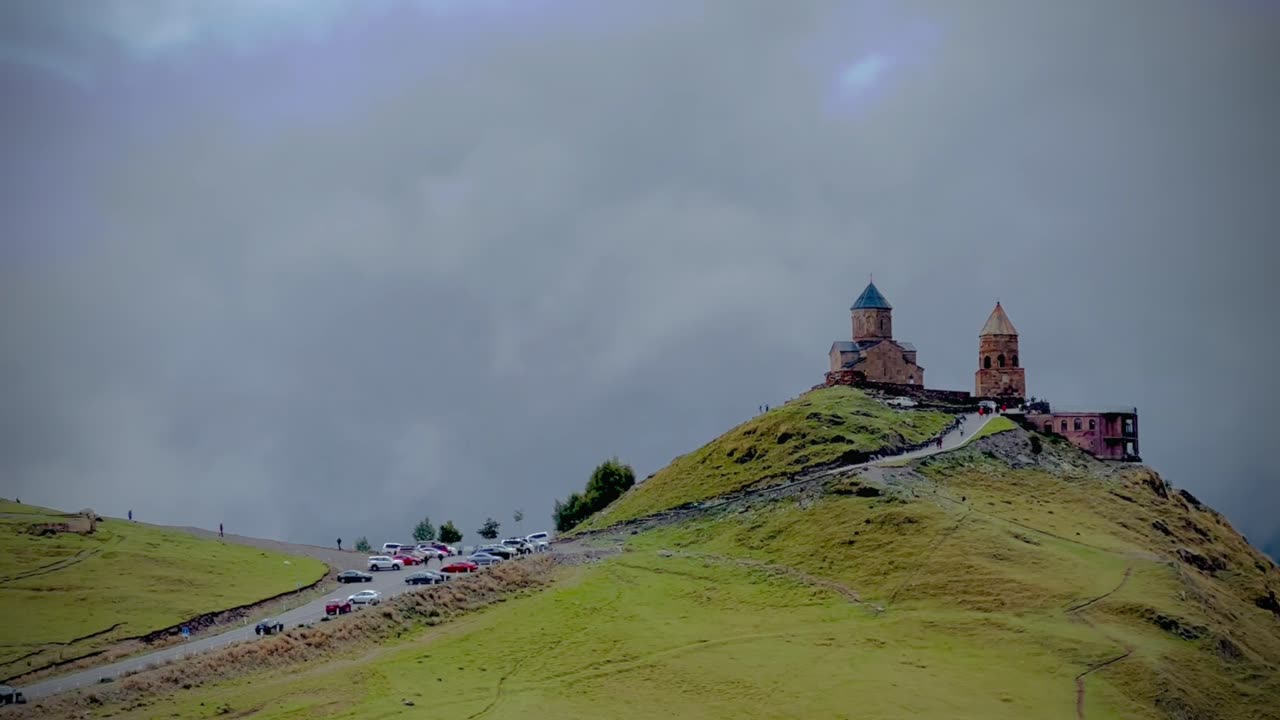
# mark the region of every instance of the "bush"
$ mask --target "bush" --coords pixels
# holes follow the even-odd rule
[[[564,502],[556,500],[553,512],[553,519],[557,531],[564,532],[571,529],[594,513],[604,508],[623,494],[635,484],[635,474],[631,467],[622,463],[615,457],[598,466],[593,472],[582,493],[572,493]]]
[[[1036,455],[1041,454],[1043,448],[1041,439],[1037,434],[1033,434],[1030,436],[1031,452]]]
[[[416,542],[426,542],[435,540],[436,536],[436,531],[434,527],[431,523],[429,517],[426,517],[415,526],[412,535]]]
[[[371,547],[369,542],[366,537],[362,536],[356,540],[355,549],[358,552],[366,553],[371,551]]]
[[[463,535],[451,521],[447,521],[440,526],[438,534],[439,541],[448,544],[452,545],[461,541]]]
[[[477,534],[486,539],[492,540],[498,537],[500,525],[497,521],[490,517],[485,522],[481,528],[477,530]]]

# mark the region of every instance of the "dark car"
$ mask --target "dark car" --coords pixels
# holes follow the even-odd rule
[[[255,629],[255,633],[259,635],[268,635],[283,631],[284,625],[278,621],[273,619],[268,619],[258,623]]]
[[[447,576],[434,571],[420,571],[408,575],[405,579],[406,584],[416,585],[425,584],[436,584],[446,580]]]
[[[353,570],[348,570],[337,575],[336,578],[339,583],[364,582],[371,582],[374,577],[370,574],[365,572]]]
[[[0,705],[19,704],[24,704],[27,702],[22,692],[15,688],[7,685],[0,685]]]
[[[509,560],[519,554],[516,549],[503,545],[487,545],[478,549],[477,552],[487,553],[501,558],[505,560]]]

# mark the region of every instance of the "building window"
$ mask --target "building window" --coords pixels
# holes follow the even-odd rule
[[[1075,418],[1073,424],[1074,430],[1079,432],[1082,428],[1082,420],[1079,418]]]
[[[1052,433],[1052,421],[1046,421],[1044,424],[1044,431],[1047,433]]]
[[[1130,435],[1134,434],[1133,423],[1133,418],[1126,418],[1124,421],[1124,432],[1126,435]]]
[[[1012,366],[1014,367],[1018,367],[1019,365],[1019,361],[1018,357],[1015,353],[1012,357]]]
[[[990,369],[992,365],[990,356],[985,356],[983,365],[985,369]]]
[[[1094,431],[1092,430],[1096,430],[1096,420],[1094,419],[1090,419],[1089,422],[1089,430]]]
[[[1004,354],[1000,354],[997,358],[997,363],[999,367],[1005,367],[1006,361]]]
[[[915,380],[914,381],[914,376],[909,376],[907,380],[908,384],[914,384]]]
[[[884,331],[885,327],[885,321],[883,317],[882,316],[879,320],[879,326],[881,331]]]
[[[1067,420],[1063,419],[1060,423],[1060,431],[1064,433],[1067,431]]]

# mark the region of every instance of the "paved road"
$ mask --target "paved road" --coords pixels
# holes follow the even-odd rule
[[[31,701],[65,691],[97,684],[104,677],[117,678],[124,672],[143,669],[147,665],[198,654],[242,641],[259,639],[254,632],[256,621],[239,628],[208,636],[197,635],[185,643],[72,674],[58,677],[20,688]],[[324,607],[328,598],[346,597],[360,590],[374,589],[382,592],[384,601],[415,587],[404,583],[403,578],[417,567],[401,571],[386,571],[371,573],[375,579],[371,582],[339,585],[321,598],[274,616],[288,629],[301,623],[318,621],[324,614]],[[436,559],[427,566],[437,570],[442,563]]]

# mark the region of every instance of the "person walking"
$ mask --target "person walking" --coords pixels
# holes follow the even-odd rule
[[[223,525],[221,522],[219,525],[219,537],[224,537]]]
[[[342,549],[342,542],[341,538],[337,538],[337,547],[340,552]]]
[[[133,513],[131,509],[128,512],[128,518],[131,522],[133,519]]]

